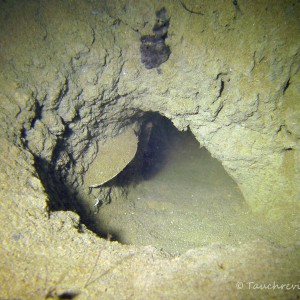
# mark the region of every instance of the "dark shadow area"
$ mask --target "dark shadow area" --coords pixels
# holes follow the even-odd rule
[[[148,180],[152,178],[163,169],[168,159],[168,152],[170,151],[171,141],[176,135],[180,133],[170,120],[155,112],[151,112],[144,115],[141,124],[140,132],[138,133],[139,139],[137,152],[132,162],[128,164],[124,170],[116,177],[115,183],[116,185],[125,187],[131,184],[136,184],[144,180]]]
[[[48,212],[50,217],[51,212],[56,211],[72,211],[76,213],[80,216],[80,222],[76,228],[80,234],[84,232],[84,225],[99,236],[106,239],[108,238],[108,233],[102,230],[96,223],[94,217],[95,215],[91,214],[91,212],[77,194],[74,188],[68,186],[65,182],[65,180],[60,172],[56,169],[54,164],[50,164],[45,160],[39,157],[35,157],[35,168],[40,178],[44,188],[47,194],[49,199],[48,204]],[[110,231],[110,240],[118,240],[118,234]]]
[[[153,115],[146,124],[145,127],[150,127],[149,132],[143,133],[142,131],[142,135],[146,136],[147,140],[144,146],[142,155],[141,174],[143,179],[146,180],[150,179],[158,173],[164,166],[167,160],[168,153],[170,146],[169,140],[175,128],[169,119],[155,115]],[[141,137],[141,139],[145,139],[145,137]]]
[[[169,156],[174,140],[181,141],[183,135],[188,134],[179,131],[168,118],[164,117],[156,112],[148,112],[143,115],[143,117],[138,119],[140,123],[140,129],[137,133],[139,142],[137,152],[134,158],[120,174],[104,185],[105,188],[112,188],[116,187],[124,190],[124,196],[133,187],[144,181],[150,180],[162,171],[168,162]],[[89,213],[86,217],[80,214],[82,220],[87,227],[92,230],[100,236],[104,238],[110,237],[110,240],[119,241],[121,244],[123,240],[121,231],[111,229],[106,231],[106,224],[100,220],[97,214],[92,215]],[[102,210],[105,206],[110,206],[114,200],[111,200],[99,208],[98,212]]]
[[[162,220],[156,220],[155,216],[161,215],[170,207],[174,208],[174,217],[179,225],[183,221],[180,215],[184,211],[188,210],[191,203],[199,210],[199,216],[205,211],[214,210],[219,211],[223,206],[221,198],[227,193],[231,197],[227,186],[231,184],[231,180],[217,160],[212,160],[206,148],[201,148],[191,131],[180,132],[169,119],[155,112],[148,112],[131,122],[138,121],[140,125],[138,135],[138,145],[135,157],[120,174],[103,185],[100,189],[91,194],[89,199],[81,199],[77,193],[76,188],[67,184],[68,173],[73,169],[71,165],[76,163],[71,153],[65,165],[61,164],[61,155],[65,153],[66,140],[70,137],[70,132],[58,143],[55,149],[51,163],[39,157],[35,157],[35,167],[40,177],[49,198],[49,211],[68,210],[78,213],[82,225],[78,225],[77,232],[84,232],[85,226],[102,238],[126,244],[134,243],[129,236],[131,231],[125,232],[127,227],[134,228],[135,239],[140,240],[152,230],[160,235],[160,230],[152,228],[155,224],[159,224]],[[133,227],[141,221],[131,223],[133,217],[139,218],[138,213],[145,213],[141,217],[146,227],[144,232],[139,228]],[[155,245],[164,243],[159,240],[149,238],[146,242]],[[148,215],[149,204],[150,212],[155,208],[160,214]],[[134,203],[132,207],[139,207],[138,211],[131,213],[130,203]],[[189,230],[184,223],[181,228],[185,228],[186,232],[182,229],[183,237]],[[190,214],[197,220],[196,212],[192,210]],[[180,244],[182,239],[177,236],[178,244]],[[160,205],[166,206],[160,212]],[[167,230],[173,233],[172,227]],[[117,222],[114,226],[110,226],[113,222]],[[124,211],[128,218],[124,217]],[[168,219],[165,215],[162,219]],[[150,222],[152,217],[154,223]],[[149,217],[149,224],[146,222]]]
[[[68,210],[77,210],[77,204],[74,200],[72,193],[67,187],[60,175],[55,169],[55,167],[45,160],[39,157],[35,156],[35,168],[37,172],[45,190],[49,198],[48,207],[49,211]]]
[[[74,162],[71,157],[65,165],[57,164],[61,153],[65,151],[65,146],[64,146],[66,139],[70,137],[70,132],[66,131],[64,135],[64,138],[58,141],[56,148],[54,150],[52,160],[50,163],[46,160],[37,156],[34,156],[35,163],[35,167],[49,200],[48,203],[48,209],[49,217],[53,211],[72,211],[76,213],[80,216],[80,223],[76,228],[80,234],[85,231],[83,224],[89,229],[101,237],[107,238],[106,234],[101,231],[95,223],[90,211],[78,195],[75,188],[67,184],[66,180],[66,176],[71,167]]]
[[[172,253],[178,252],[182,253],[189,249],[217,242],[233,245],[238,245],[240,241],[248,241],[249,234],[256,235],[251,229],[252,222],[247,205],[237,185],[217,159],[213,158],[207,149],[201,146],[189,128],[183,132],[177,130],[170,120],[156,113],[149,113],[144,115],[140,132],[138,150],[134,160],[124,170],[118,177],[119,182],[127,183],[127,196],[116,197],[109,205],[102,206],[95,218],[102,231],[108,233],[115,232],[119,242],[123,244],[144,245],[152,245]]]

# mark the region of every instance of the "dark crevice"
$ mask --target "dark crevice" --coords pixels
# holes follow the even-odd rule
[[[283,94],[285,94],[285,93],[288,88],[290,84],[290,78],[289,78],[283,88]]]
[[[68,192],[63,183],[63,179],[62,181],[57,174],[55,169],[54,169],[53,165],[44,159],[34,155],[34,161],[35,161],[34,165],[37,172],[47,194],[49,198],[48,207],[49,211],[64,210],[68,208],[63,204],[65,203],[64,199],[68,198]]]
[[[277,130],[276,132],[277,134],[282,131],[285,127],[285,125],[280,125]]]
[[[220,112],[223,108],[223,103],[220,103],[218,107],[214,113],[213,116],[213,120],[215,120],[219,114]]]
[[[43,105],[39,105],[41,104],[37,101],[35,101],[35,116],[32,120],[30,126],[30,128],[33,128],[34,127],[37,120],[41,120],[42,117]]]
[[[94,232],[101,237],[106,238],[106,235],[103,235],[100,229],[95,225],[90,213],[90,212],[84,204],[83,200],[79,197],[75,189],[71,184],[67,184],[66,176],[61,173],[63,173],[61,169],[56,167],[54,163],[50,163],[42,158],[36,156],[34,157],[35,163],[35,168],[40,178],[46,193],[47,193],[49,201],[48,202],[48,212],[50,217],[51,212],[63,210],[64,211],[72,211],[76,213],[80,216],[80,221],[75,227],[79,233],[83,233],[86,227]],[[68,162],[63,168],[68,169],[68,165],[72,162]]]
[[[224,89],[224,82],[225,81],[221,80],[219,92],[218,98],[220,98],[222,93]]]
[[[139,142],[137,152],[133,161],[116,177],[116,185],[121,186],[127,186],[131,184],[136,184],[141,181],[150,179],[156,175],[165,165],[167,161],[168,153],[170,149],[170,138],[177,132],[179,132],[174,126],[170,120],[154,112],[148,112],[142,117],[141,128],[139,134]]]
[[[28,142],[26,138],[27,132],[27,131],[24,127],[21,129],[20,138],[21,142],[23,147],[26,149],[28,148]]]
[[[199,11],[195,11],[191,9],[190,9],[186,6],[184,2],[179,0],[180,3],[184,10],[185,10],[192,14],[201,15],[203,16],[205,14]]]
[[[69,155],[68,160],[62,165],[59,161],[61,153],[66,151],[66,141],[72,136],[72,132],[65,123],[65,129],[64,133],[62,137],[58,138],[57,142],[52,154],[51,161],[46,160],[34,154],[35,162],[35,167],[37,171],[49,198],[49,211],[64,210],[72,210],[76,211],[78,208],[78,203],[75,201],[74,192],[72,192],[72,187],[68,187],[66,184],[66,175],[69,171],[71,169],[71,165],[75,163],[72,159],[72,155]]]
[[[219,75],[216,76],[216,80],[218,80],[220,78],[219,88],[219,92],[217,96],[212,103],[212,104],[216,102],[216,100],[217,100],[221,97],[225,87],[225,81],[222,79],[225,77],[222,77],[227,75],[227,73],[221,73],[223,72],[217,74]],[[229,80],[231,79],[227,79],[227,82],[231,81]]]
[[[220,78],[219,77],[228,75],[229,74],[225,72],[221,72],[217,74],[216,79]]]

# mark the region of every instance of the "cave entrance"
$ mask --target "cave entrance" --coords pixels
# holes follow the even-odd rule
[[[243,237],[247,239],[247,234],[240,233],[238,229],[239,223],[239,218],[247,214],[248,209],[243,197],[237,185],[224,169],[219,161],[211,157],[210,153],[198,143],[191,131],[180,132],[175,128],[170,120],[155,113],[151,113],[146,117],[141,129],[138,151],[134,161],[118,176],[117,182],[128,184],[128,192],[126,197],[120,197],[100,209],[96,221],[97,225],[104,234],[112,235],[115,239],[124,244],[151,245],[158,247],[170,252],[182,252],[188,249],[209,244],[214,242],[239,243]]]

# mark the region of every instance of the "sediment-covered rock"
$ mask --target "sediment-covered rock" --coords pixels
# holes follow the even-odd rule
[[[251,298],[254,291],[250,288],[236,289],[236,281],[264,283],[272,282],[297,284],[299,258],[295,243],[284,248],[272,245],[266,241],[255,241],[237,248],[215,245],[189,252],[176,258],[150,247],[125,246],[99,238],[82,224],[75,212],[61,211],[62,208],[87,210],[86,204],[78,203],[75,195],[82,195],[92,203],[94,195],[83,189],[83,177],[97,151],[96,142],[116,136],[121,129],[133,124],[141,124],[145,113],[155,111],[170,119],[179,130],[190,129],[201,145],[206,147],[222,164],[237,183],[251,209],[264,215],[272,223],[282,219],[290,224],[293,231],[297,229],[300,191],[299,68],[299,1],[270,1],[251,3],[244,1],[166,1],[164,5],[170,19],[168,30],[168,45],[172,51],[169,57],[159,68],[146,69],[141,62],[140,38],[152,31],[154,13],[162,8],[157,1],[112,1],[107,2],[79,1],[1,1],[0,8],[0,59],[1,65],[0,86],[1,157],[0,162],[1,194],[0,213],[1,229],[0,298],[42,299],[69,293],[78,294],[78,299],[114,298],[154,299],[167,294],[173,299],[202,298],[222,298],[225,292],[232,298]],[[283,299],[297,294],[298,290],[260,289],[254,297]]]

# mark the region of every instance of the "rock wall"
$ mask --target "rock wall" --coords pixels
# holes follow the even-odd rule
[[[300,186],[299,169],[299,140],[300,136],[299,117],[299,1],[270,1],[250,3],[246,1],[165,1],[163,5],[171,18],[165,43],[171,48],[171,56],[158,68],[146,69],[141,62],[140,50],[141,36],[151,34],[156,12],[163,7],[160,1],[28,1],[24,2],[15,0],[0,3],[1,49],[0,99],[1,148],[1,220],[5,220],[2,233],[4,238],[2,253],[6,258],[2,280],[9,296],[16,295],[29,298],[30,288],[22,295],[22,283],[16,294],[7,283],[29,275],[24,271],[28,265],[39,265],[39,256],[44,265],[43,269],[28,286],[35,289],[32,294],[45,293],[35,287],[41,284],[49,285],[49,277],[59,279],[62,273],[81,265],[70,258],[60,271],[46,267],[49,259],[44,257],[49,238],[58,235],[56,241],[50,248],[58,264],[61,257],[60,250],[68,256],[74,255],[74,249],[95,248],[92,243],[102,243],[102,247],[117,247],[118,251],[128,253],[120,246],[112,246],[87,232],[81,245],[77,230],[81,231],[78,218],[74,213],[53,213],[48,221],[49,197],[55,196],[55,208],[64,207],[74,192],[80,193],[84,173],[95,155],[97,141],[117,134],[126,126],[138,123],[146,112],[156,111],[170,119],[178,129],[184,130],[189,127],[199,142],[207,148],[213,156],[220,160],[228,172],[238,184],[246,200],[255,211],[266,213],[270,221],[286,214],[293,216],[299,205]],[[67,226],[69,235],[78,240],[78,244],[66,245],[59,232]],[[89,250],[86,274],[94,275],[92,267],[98,252]],[[23,248],[39,245],[43,248],[24,254]],[[8,275],[10,263],[20,268],[12,276]],[[89,278],[83,286],[85,290],[92,286],[93,279]],[[145,278],[139,278],[135,284],[139,286],[147,283]],[[20,265],[18,259],[25,255],[28,259]],[[156,287],[158,295],[161,287],[154,284],[150,289]],[[123,296],[131,293],[121,288]],[[105,265],[105,256],[99,260]],[[85,257],[78,254],[80,261]],[[106,261],[115,261],[111,257]]]
[[[221,161],[228,172],[238,183],[246,199],[253,209],[270,209],[276,204],[296,203],[299,197],[299,173],[296,166],[299,161],[299,125],[297,96],[299,91],[297,86],[299,59],[298,30],[296,2],[283,2],[275,6],[270,3],[253,5],[212,2],[205,4],[200,4],[176,1],[165,4],[170,20],[170,25],[166,43],[173,49],[170,58],[157,69],[148,70],[142,65],[139,48],[141,35],[151,33],[156,11],[161,7],[155,1],[148,4],[124,2],[106,4],[86,2],[82,4],[61,3],[39,4],[34,2],[24,6],[16,1],[13,8],[3,4],[3,30],[2,56],[4,71],[2,75],[2,126],[12,139],[25,146],[37,156],[55,164],[61,174],[68,163],[70,168],[63,174],[75,187],[82,184],[80,176],[85,170],[98,139],[117,134],[121,128],[141,117],[144,112],[156,111],[168,117],[181,131],[189,127],[195,136],[213,155]]]

